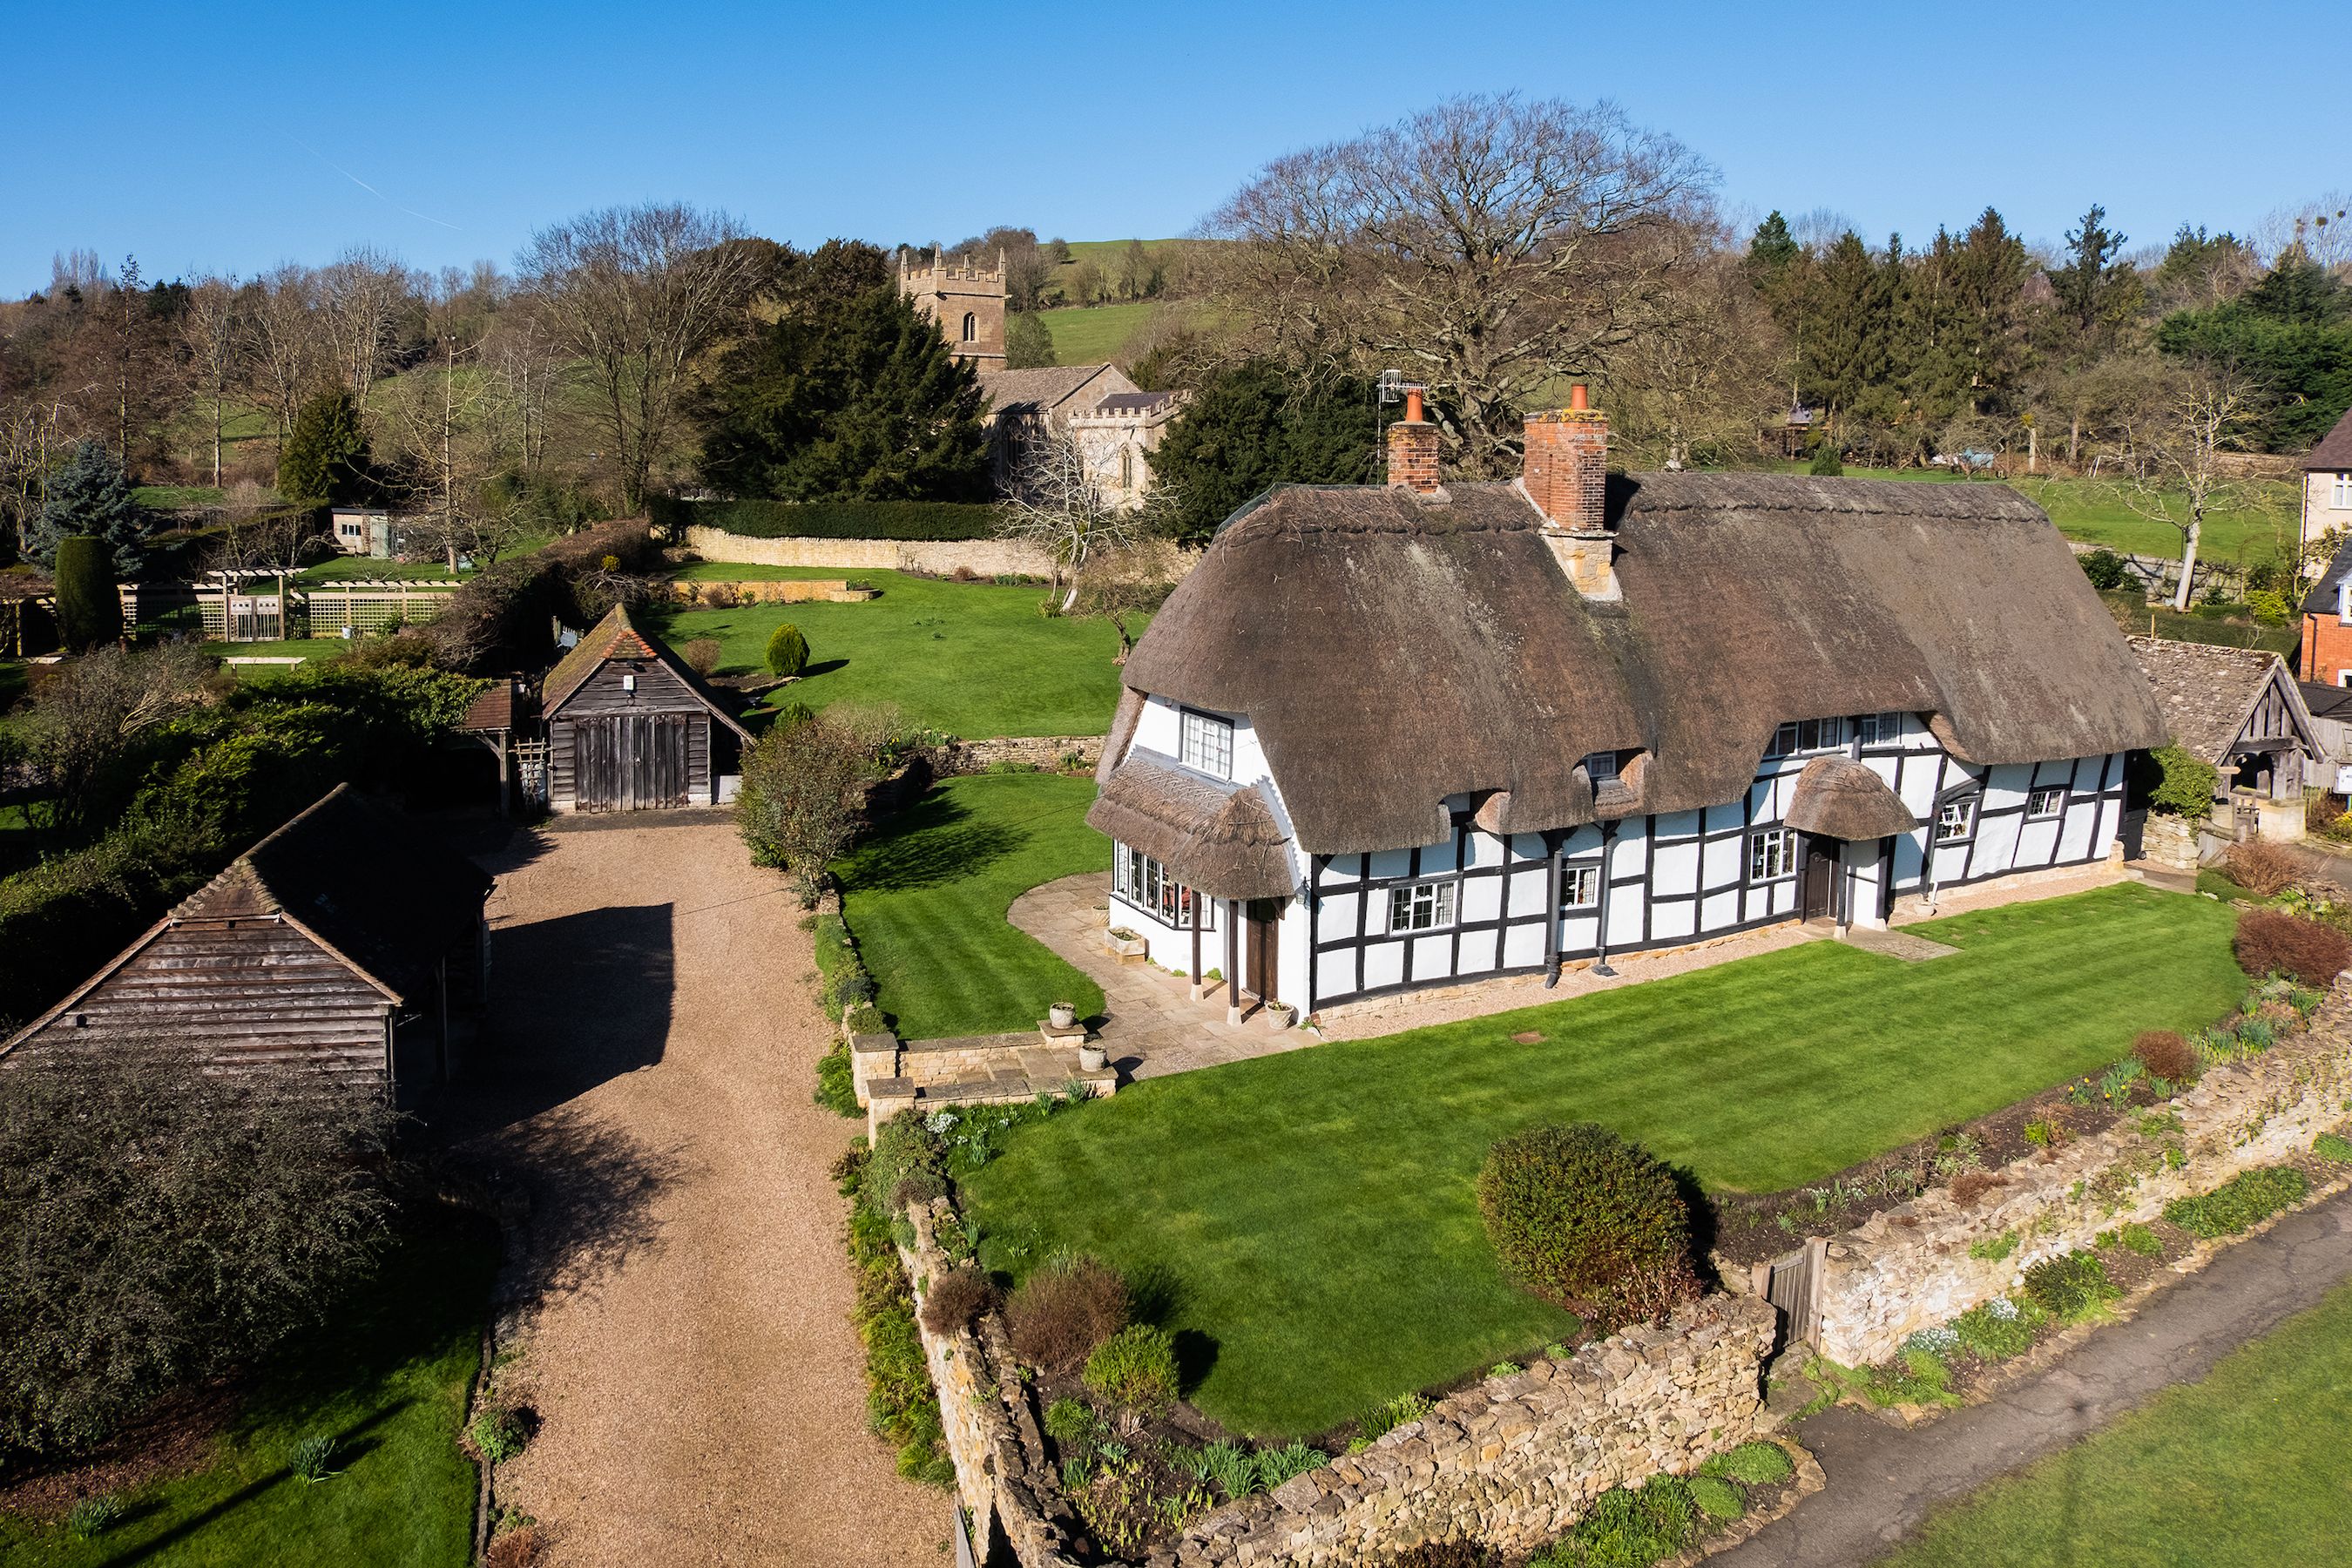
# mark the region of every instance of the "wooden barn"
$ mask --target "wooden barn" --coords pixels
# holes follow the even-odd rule
[[[404,1097],[445,1079],[484,998],[488,954],[483,909],[492,880],[469,862],[424,837],[398,813],[340,786],[246,852],[57,1005],[0,1047],[0,1068],[12,1057],[51,1049],[182,1048],[218,1071],[323,1071],[375,1080]]]
[[[721,804],[749,735],[726,705],[657,637],[635,626],[625,607],[616,606],[553,667],[544,683],[541,704],[549,742],[550,806],[556,812],[632,811]]]

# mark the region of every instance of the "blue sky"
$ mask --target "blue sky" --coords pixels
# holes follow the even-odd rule
[[[54,250],[89,246],[111,268],[134,251],[149,278],[324,259],[352,242],[374,243],[423,268],[510,258],[535,226],[596,205],[656,197],[720,206],[778,239],[953,240],[999,221],[1079,239],[1183,233],[1268,156],[1375,124],[1456,92],[1501,89],[1620,102],[1638,121],[1675,133],[1717,166],[1734,208],[1838,209],[1875,239],[1893,228],[1916,240],[1994,204],[2028,237],[2053,240],[2095,198],[2137,246],[2189,221],[2243,229],[2274,208],[2352,184],[2352,97],[2336,82],[2341,13],[2322,4],[2069,5],[1482,4],[839,5],[273,5],[75,7],[9,0],[0,16],[10,62],[0,127],[0,294],[44,285]]]

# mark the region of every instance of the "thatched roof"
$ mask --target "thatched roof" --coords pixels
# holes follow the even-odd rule
[[[2166,727],[2137,664],[2060,535],[2039,509],[2005,487],[1759,475],[1654,474],[1610,480],[1622,602],[1590,601],[1575,592],[1542,533],[1542,519],[1516,485],[1454,483],[1443,505],[1374,487],[1280,487],[1234,516],[1157,617],[1124,668],[1129,688],[1249,718],[1270,761],[1299,847],[1309,853],[1346,853],[1435,842],[1449,831],[1445,796],[1485,797],[1500,831],[1538,831],[1615,816],[1688,809],[1738,799],[1780,722],[1891,710],[1922,713],[1953,754],[1979,765],[2078,756],[2162,744]],[[1603,750],[1643,753],[1630,796],[1596,806],[1577,764]]]
[[[1786,825],[1801,831],[1850,841],[1865,841],[1908,833],[1920,824],[1878,773],[1864,763],[1849,758],[1822,755],[1808,763],[1801,773],[1784,818]]]
[[[2255,709],[2274,681],[2286,689],[2303,737],[2312,736],[2309,712],[2280,655],[2261,649],[2233,647],[2134,636],[2127,639],[2162,707],[2171,740],[2204,762],[2219,765],[2232,754]]]
[[[1293,891],[1297,881],[1276,812],[1261,788],[1213,780],[1142,753],[1133,754],[1108,777],[1087,820],[1099,831],[1162,862],[1178,879],[1213,897],[1234,899],[1284,898]]]

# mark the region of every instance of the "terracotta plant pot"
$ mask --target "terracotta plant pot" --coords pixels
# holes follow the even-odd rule
[[[1055,1028],[1068,1028],[1076,1024],[1075,1005],[1067,1003],[1055,1003],[1051,1005],[1049,1011],[1049,1020]]]

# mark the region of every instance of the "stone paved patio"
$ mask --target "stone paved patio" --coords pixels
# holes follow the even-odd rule
[[[1108,1000],[1100,1034],[1113,1065],[1129,1080],[1212,1066],[1333,1040],[1367,1038],[1488,1015],[1698,970],[1811,941],[1833,939],[1828,922],[1794,923],[1737,934],[1687,948],[1615,957],[1612,976],[1597,975],[1589,964],[1570,965],[1548,991],[1539,973],[1494,978],[1318,1009],[1316,1029],[1276,1030],[1254,1011],[1238,1026],[1227,1024],[1222,981],[1200,1002],[1190,1000],[1187,980],[1149,963],[1121,963],[1103,945],[1108,873],[1083,873],[1042,885],[1013,901],[1008,919],[1098,982]],[[2023,875],[1943,893],[1934,911],[1905,907],[1894,919],[1897,928],[1925,920],[2083,891],[2130,879],[2132,874],[2105,863]],[[1937,943],[1893,931],[1849,933],[1858,945],[1913,963],[1953,951]]]

